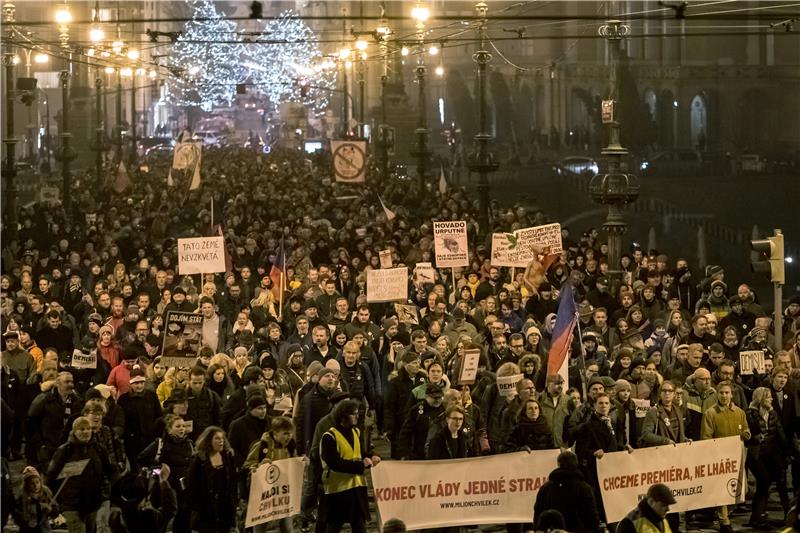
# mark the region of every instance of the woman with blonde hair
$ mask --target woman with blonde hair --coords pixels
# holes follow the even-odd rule
[[[789,500],[787,492],[785,475],[786,465],[784,458],[790,455],[791,450],[778,415],[773,408],[773,398],[771,389],[767,387],[759,387],[754,390],[751,402],[746,412],[747,420],[752,436],[746,443],[747,449],[746,468],[752,472],[756,480],[756,487],[753,499],[750,521],[747,526],[759,529],[770,529],[766,509],[771,483],[776,483],[781,504],[785,515],[789,509]]]
[[[260,291],[259,295],[252,299],[250,303],[251,307],[251,319],[254,324],[266,324],[267,322],[274,321],[280,322],[280,319],[277,315],[275,298],[272,291]]]
[[[171,392],[175,389],[184,387],[188,384],[189,374],[189,369],[186,367],[170,367],[164,375],[164,378],[162,382],[157,388],[156,393],[160,402],[163,406],[166,401],[170,396]]]

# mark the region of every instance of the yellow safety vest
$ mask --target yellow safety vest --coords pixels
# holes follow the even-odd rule
[[[325,494],[330,494],[342,492],[358,487],[366,486],[366,480],[364,475],[352,474],[334,471],[327,466],[323,459],[322,463],[325,470],[322,481],[323,483]],[[356,428],[352,428],[354,434],[353,439],[354,444],[352,447],[343,434],[335,428],[331,428],[326,434],[331,436],[335,439],[337,447],[337,452],[343,460],[361,460],[360,437],[360,431]],[[320,455],[322,455],[321,450],[321,443],[320,446]]]
[[[633,521],[637,533],[662,533],[651,521],[641,516]],[[671,530],[666,520],[662,521],[663,529],[663,533],[671,533]]]

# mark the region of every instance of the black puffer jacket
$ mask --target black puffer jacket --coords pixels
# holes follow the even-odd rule
[[[192,460],[194,452],[194,447],[191,440],[187,437],[179,438],[172,436],[165,432],[162,436],[150,443],[138,456],[138,462],[140,466],[158,467],[163,463],[168,465],[170,469],[169,483],[178,494],[182,493],[181,479],[188,476],[189,466]]]
[[[60,446],[54,454],[47,471],[47,486],[52,487],[58,487],[62,482],[58,477],[66,463],[88,459],[88,463],[80,475],[69,477],[60,492],[58,498],[62,511],[78,511],[83,518],[98,509],[101,503],[109,498],[110,492],[110,481],[113,470],[105,451],[94,438],[87,443],[82,443],[76,440],[74,436],[70,435],[68,442]]]
[[[501,447],[501,451],[505,453],[519,451],[525,448],[532,450],[554,449],[555,447],[552,431],[548,424],[546,419],[541,414],[535,421],[529,419],[524,412],[521,412],[514,427]]]
[[[548,482],[543,485],[538,494],[534,507],[534,523],[536,523],[543,512],[551,509],[559,511],[564,517],[567,531],[578,533],[596,533],[600,531],[600,520],[591,486],[587,483],[579,470],[574,468],[558,468],[550,473]]]

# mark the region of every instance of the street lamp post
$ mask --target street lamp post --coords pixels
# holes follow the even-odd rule
[[[95,164],[96,180],[97,186],[101,186],[103,182],[102,178],[103,168],[103,152],[106,150],[103,117],[103,108],[102,104],[103,92],[103,81],[98,71],[95,81],[96,94],[95,111],[95,144],[92,148],[96,151]]]
[[[15,157],[15,153],[17,140],[14,135],[14,95],[13,91],[14,75],[14,53],[6,53],[2,59],[5,67],[6,89],[6,133],[4,141],[6,148],[6,158],[3,173],[6,183],[5,195],[7,200],[6,207],[8,214],[7,219],[9,240],[16,239],[18,230],[17,223],[16,196],[17,198],[16,177],[17,173]]]
[[[342,110],[342,138],[347,138],[349,135],[349,110],[348,101],[349,95],[347,69],[347,65],[349,61],[350,52],[349,48],[343,48],[340,52],[339,56],[340,56],[342,68],[343,97]]]
[[[609,124],[609,145],[601,151],[607,162],[606,173],[593,177],[590,183],[589,189],[594,201],[608,207],[608,215],[602,227],[608,236],[609,258],[608,262],[612,288],[618,287],[622,273],[620,269],[623,236],[628,230],[622,211],[625,205],[637,200],[640,189],[638,179],[635,175],[623,172],[622,166],[623,158],[629,153],[620,143],[620,124],[615,108],[619,90],[617,72],[621,39],[630,34],[630,27],[617,20],[610,20],[598,30],[599,35],[606,39],[611,58],[610,79],[610,100],[603,103],[603,122]]]
[[[428,146],[429,132],[427,125],[426,78],[427,70],[424,59],[425,54],[424,43],[424,24],[430,14],[427,8],[418,5],[412,11],[412,15],[417,21],[417,44],[418,60],[415,69],[416,80],[418,87],[418,123],[415,132],[416,140],[410,154],[417,159],[417,173],[419,198],[423,198],[425,194],[428,162],[431,153]]]
[[[131,82],[131,150],[130,159],[131,165],[136,163],[138,154],[137,149],[137,141],[136,98],[136,69],[132,69]]]
[[[486,91],[487,81],[487,65],[491,62],[492,56],[486,49],[486,17],[488,10],[488,5],[484,2],[478,2],[475,7],[481,19],[479,28],[480,42],[480,49],[473,55],[473,59],[477,66],[477,80],[479,103],[479,132],[474,136],[475,150],[468,163],[468,168],[473,172],[478,172],[479,176],[478,191],[479,208],[478,221],[481,233],[489,231],[489,193],[488,174],[497,170],[499,166],[494,155],[489,149],[489,143],[491,139],[488,129]]]
[[[60,158],[62,166],[62,203],[67,219],[71,219],[71,162],[76,158],[76,154],[71,145],[72,134],[69,131],[69,113],[70,109],[68,93],[69,91],[69,79],[70,75],[68,70],[64,70],[60,72],[60,77],[62,96],[62,117],[61,145]]]
[[[114,134],[114,142],[116,146],[115,151],[115,163],[118,164],[122,159],[123,152],[122,139],[122,132],[123,128],[122,123],[122,101],[123,95],[121,70],[117,69],[116,103],[116,124]]]

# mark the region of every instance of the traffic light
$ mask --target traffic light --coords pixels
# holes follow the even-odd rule
[[[760,255],[759,260],[751,261],[751,272],[768,274],[772,283],[785,284],[784,251],[784,239],[782,233],[776,232],[776,235],[766,239],[756,240],[751,240],[751,248]]]

